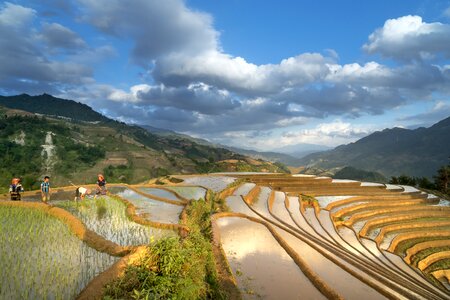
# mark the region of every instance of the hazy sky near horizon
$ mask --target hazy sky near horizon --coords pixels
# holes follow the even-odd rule
[[[318,144],[332,146],[351,142],[376,130],[397,126],[409,127],[428,126],[450,115],[450,1],[351,1],[235,0],[223,1],[201,0],[121,0],[25,0],[0,3],[0,94],[11,95],[20,93],[39,94],[46,93],[83,102],[106,115],[123,121],[170,129],[224,144],[267,150],[299,143]]]

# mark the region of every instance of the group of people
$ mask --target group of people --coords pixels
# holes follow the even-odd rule
[[[24,190],[20,178],[12,178],[11,184],[9,188],[10,198],[13,201],[20,201]],[[43,181],[40,186],[41,198],[44,203],[50,202],[51,193],[50,176],[45,176]],[[95,196],[100,195],[105,195],[107,191],[106,186],[106,182],[105,178],[102,174],[98,174],[98,179],[96,185]],[[86,195],[93,193],[90,189],[83,187],[77,187],[75,193],[75,201],[84,199]]]

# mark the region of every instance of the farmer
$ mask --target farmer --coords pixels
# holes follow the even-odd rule
[[[13,178],[9,189],[10,195],[12,201],[20,201],[21,199],[21,194],[24,190],[20,182],[20,179],[18,178]]]
[[[103,175],[102,174],[98,174],[97,186],[96,191],[96,195],[106,195],[106,181]]]
[[[78,187],[76,190],[75,194],[75,198],[74,201],[75,201],[79,200],[77,199],[84,200],[85,195],[90,194],[91,192],[91,190],[83,187]]]
[[[45,175],[44,180],[41,184],[41,194],[42,200],[45,204],[46,203],[49,201],[50,201],[50,192],[51,194],[50,185],[50,181],[49,183],[50,177]]]

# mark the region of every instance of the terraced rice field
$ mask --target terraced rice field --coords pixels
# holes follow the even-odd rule
[[[118,258],[109,255],[98,251],[90,247],[73,235],[67,225],[56,218],[49,216],[43,211],[18,207],[0,206],[0,299],[72,299],[96,276],[111,266]]]
[[[246,178],[249,182],[233,188],[226,199],[230,212],[213,215],[223,249],[243,298],[306,299],[328,298],[333,299],[450,299],[450,209],[446,202],[411,187],[365,183],[347,180],[334,180],[325,177],[252,174],[233,174],[233,178]]]
[[[34,299],[38,298],[61,299],[73,299],[97,275],[108,268],[122,256],[133,253],[135,246],[147,243],[151,239],[174,235],[183,225],[180,215],[187,202],[204,198],[208,189],[222,196],[229,211],[215,213],[211,216],[215,246],[219,244],[231,271],[230,282],[234,282],[245,299],[450,299],[450,202],[431,196],[409,187],[393,185],[384,185],[310,176],[292,176],[277,174],[235,173],[201,176],[176,176],[184,182],[171,186],[116,186],[109,189],[111,195],[76,203],[70,200],[72,193],[69,188],[55,194],[49,206],[43,204],[24,202],[15,205],[8,201],[0,201],[0,299]],[[35,193],[27,193],[24,198],[28,201],[39,200]]]
[[[54,204],[68,211],[78,218],[91,230],[102,236],[106,239],[123,246],[148,244],[151,239],[156,240],[162,237],[176,234],[172,230],[155,228],[138,224],[130,221],[125,212],[126,207],[122,202],[110,197],[102,197],[97,199],[87,199],[83,201],[75,202],[70,200],[66,201],[59,201]]]
[[[160,238],[178,235],[177,231],[163,228],[177,229],[180,215],[187,200],[169,190],[150,187],[143,188],[145,192],[155,195],[156,200],[139,193],[139,187],[111,187],[112,196],[103,196],[96,199],[89,197],[82,201],[73,201],[74,188],[66,187],[54,193],[49,205],[41,203],[37,192],[26,192],[23,201],[15,202],[0,200],[0,299],[75,299],[91,281],[101,276],[125,255],[133,253],[137,248],[133,246],[145,245]],[[202,190],[204,198],[204,189],[191,187],[186,193],[197,196]],[[134,217],[143,220],[144,225],[134,222]],[[85,299],[90,299],[90,295],[84,295]],[[158,225],[155,228],[146,223]]]

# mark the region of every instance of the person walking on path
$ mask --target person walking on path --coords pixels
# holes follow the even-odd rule
[[[41,184],[41,192],[42,200],[45,204],[46,203],[49,201],[50,201],[50,192],[51,194],[50,181],[49,183],[50,177],[45,175],[44,180]]]
[[[96,195],[106,195],[106,181],[103,175],[102,174],[98,174],[97,186],[96,191]]]
[[[12,201],[20,201],[21,199],[21,194],[24,190],[20,182],[20,179],[18,178],[13,178],[9,189],[10,195],[10,197]]]

